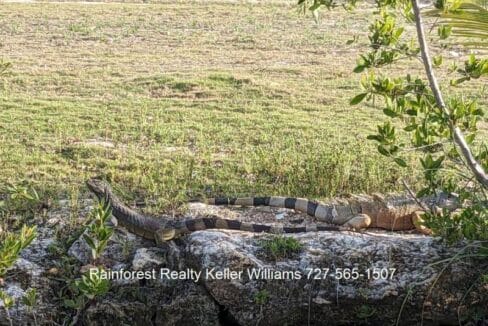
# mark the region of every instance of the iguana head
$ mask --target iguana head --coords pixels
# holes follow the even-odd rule
[[[106,198],[110,193],[111,192],[110,187],[107,183],[102,180],[93,178],[86,181],[87,188],[88,187],[99,199]]]

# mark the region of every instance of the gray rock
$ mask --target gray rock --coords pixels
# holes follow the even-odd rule
[[[136,271],[155,269],[161,267],[165,263],[164,254],[164,250],[160,248],[154,247],[156,248],[140,248],[136,250],[134,257],[132,261],[132,270],[138,270]]]
[[[21,252],[21,256],[16,261],[13,266],[9,269],[5,278],[5,286],[0,289],[4,291],[15,300],[14,306],[9,311],[12,321],[14,325],[34,325],[34,315],[35,313],[39,325],[49,324],[55,316],[60,313],[60,308],[53,303],[53,284],[50,279],[46,277],[45,272],[53,262],[49,253],[48,248],[54,241],[54,230],[48,227],[38,226],[36,239],[25,249]],[[23,303],[22,299],[30,289],[36,289],[38,301],[32,310]],[[1,301],[0,303],[0,325],[10,325]]]
[[[423,321],[427,323],[457,323],[457,309],[461,302],[452,298],[461,298],[469,286],[480,275],[476,268],[481,266],[480,262],[454,261],[441,274],[441,270],[446,264],[430,265],[436,262],[453,256],[461,247],[445,247],[438,239],[421,235],[380,232],[372,232],[361,234],[345,232],[324,232],[293,235],[304,247],[298,258],[274,262],[257,255],[261,249],[259,239],[267,236],[227,231],[204,231],[190,234],[186,247],[188,264],[197,270],[244,271],[242,277],[234,280],[225,279],[203,278],[203,283],[215,300],[229,312],[240,325],[255,325],[258,319],[262,325],[299,324],[306,322],[313,324],[337,324],[352,323],[360,321],[373,324],[390,324],[396,320],[402,306],[401,320],[406,324],[420,323],[424,309]],[[486,287],[473,302],[481,309],[488,307],[488,291]],[[346,268],[358,270],[357,279],[341,279],[340,274]],[[269,272],[263,279],[248,276],[247,271],[255,269]],[[265,302],[257,303],[256,295],[264,290],[267,294]],[[469,308],[469,303],[465,302],[461,305]],[[430,304],[430,308],[423,308],[423,304]],[[407,293],[411,294],[404,306]],[[329,269],[326,278],[324,269]]]
[[[269,258],[264,252],[261,242],[270,235],[232,231],[212,230],[195,232],[184,238],[155,247],[154,243],[117,228],[101,259],[106,269],[144,271],[165,268],[177,271],[192,270],[203,273],[198,282],[190,279],[112,280],[110,292],[90,303],[80,316],[80,322],[85,325],[139,324],[176,325],[213,325],[235,323],[242,325],[264,325],[341,324],[358,323],[374,325],[394,323],[400,314],[401,325],[419,324],[423,318],[424,325],[458,323],[457,308],[462,312],[469,308],[484,312],[488,306],[488,287],[476,287],[466,296],[467,290],[478,278],[487,262],[462,260],[454,261],[449,264],[434,264],[456,254],[463,244],[451,247],[444,246],[438,239],[422,235],[372,231],[364,233],[334,232],[315,232],[293,235],[303,246],[300,253],[278,261]],[[10,312],[15,325],[33,324],[32,312],[23,304],[21,298],[31,287],[37,290],[39,300],[34,312],[40,325],[58,323],[75,314],[53,299],[64,283],[58,281],[59,276],[49,275],[48,270],[67,257],[54,257],[47,248],[55,239],[52,227],[42,227],[38,228],[38,238],[25,250],[5,279],[4,290],[16,298],[16,303]],[[79,261],[79,268],[90,262],[89,250],[80,236],[68,252]],[[340,279],[339,274],[345,267],[363,274],[355,279]],[[8,325],[4,309],[0,308],[0,325]],[[262,277],[248,277],[253,268]],[[218,271],[225,272],[222,279],[218,279]]]
[[[139,286],[114,289],[114,295],[107,298],[89,307],[84,314],[82,322],[86,325],[172,325],[218,325],[219,313],[219,308],[211,297],[205,293],[204,289],[192,282],[179,282],[164,286],[152,287]]]

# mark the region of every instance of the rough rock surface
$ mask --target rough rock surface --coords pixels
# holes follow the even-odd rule
[[[189,238],[185,248],[188,264],[196,269],[244,271],[242,278],[230,281],[213,279],[213,275],[203,281],[204,285],[219,304],[229,309],[229,313],[242,325],[254,325],[258,319],[262,325],[299,324],[306,322],[313,324],[340,324],[358,322],[374,324],[388,324],[396,320],[406,295],[410,289],[411,293],[400,316],[403,324],[410,325],[420,323],[424,309],[423,320],[427,323],[457,323],[457,309],[464,294],[477,275],[473,267],[461,262],[454,263],[439,275],[439,271],[446,265],[429,266],[429,264],[452,256],[456,249],[444,247],[437,239],[421,235],[404,235],[396,233],[370,232],[364,234],[328,232],[302,234],[293,236],[304,245],[298,258],[279,261],[268,259],[263,255],[259,240],[263,235],[256,236],[228,231],[222,231],[194,232]],[[245,271],[253,269],[268,270],[284,279],[260,279],[248,278]],[[341,268],[357,269],[360,276],[356,279],[340,279]],[[256,305],[256,294],[263,290],[268,294],[266,302]],[[488,289],[484,287],[484,302],[477,302],[480,308],[488,307]],[[375,279],[374,270],[389,275]],[[290,278],[286,271],[298,272],[300,276]],[[429,297],[427,294],[429,289],[440,275]],[[390,268],[396,269],[392,277]],[[322,269],[328,269],[327,277]],[[371,274],[368,279],[368,268]],[[352,278],[359,276],[355,273]]]
[[[262,241],[271,236],[264,234],[213,230],[196,232],[182,239],[159,246],[118,227],[101,260],[107,270],[156,271],[157,278],[144,280],[113,280],[108,294],[89,304],[80,316],[79,323],[85,325],[131,324],[136,325],[287,325],[380,324],[392,324],[399,318],[401,324],[458,324],[458,311],[462,315],[470,309],[481,315],[488,315],[488,288],[479,286],[467,291],[475,282],[486,262],[461,260],[446,264],[432,264],[455,255],[462,246],[446,247],[438,239],[416,234],[370,231],[362,234],[345,232],[326,232],[291,235],[303,245],[300,252],[288,258],[275,260],[263,249]],[[74,312],[62,306],[58,294],[63,284],[60,275],[49,271],[64,259],[47,248],[55,241],[55,227],[62,231],[67,219],[59,218],[65,211],[49,214],[46,224],[38,226],[39,237],[22,253],[22,257],[9,272],[5,280],[4,290],[16,298],[16,305],[9,311],[15,325],[33,324],[32,314],[36,314],[38,325],[61,323],[73,317]],[[89,251],[81,238],[75,241],[68,252],[78,271],[89,262]],[[161,270],[202,272],[199,279],[168,279],[160,274]],[[31,288],[37,288],[39,300],[34,311],[29,311],[20,298]],[[253,213],[262,215],[269,223],[283,218],[272,211],[253,209]],[[352,279],[339,279],[339,273],[349,267]],[[5,313],[0,304],[0,325],[9,325]],[[267,274],[259,279],[248,275],[252,270]],[[288,219],[303,218],[285,211],[279,211]],[[231,212],[239,219],[246,210]],[[80,218],[84,218],[91,206],[86,205]],[[54,227],[52,220],[58,218],[58,222]],[[225,272],[220,280],[218,271]],[[205,213],[192,211],[192,215]]]

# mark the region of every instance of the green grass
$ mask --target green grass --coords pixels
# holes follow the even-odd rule
[[[261,241],[261,246],[263,250],[264,256],[277,260],[288,258],[292,258],[302,251],[303,245],[297,239],[292,237],[284,236],[279,235],[268,238]]]
[[[188,194],[229,195],[277,194],[315,198],[325,198],[347,193],[401,190],[399,180],[402,175],[414,185],[418,176],[411,170],[402,170],[376,153],[374,144],[365,139],[383,115],[367,106],[349,107],[348,100],[359,92],[359,76],[352,73],[358,54],[365,49],[364,43],[346,45],[356,32],[366,28],[371,18],[362,11],[351,14],[324,11],[318,27],[310,17],[299,15],[293,4],[276,2],[255,4],[220,2],[179,2],[153,5],[121,4],[3,4],[0,8],[0,49],[2,58],[14,64],[0,85],[0,184],[17,183],[26,178],[42,193],[68,198],[72,191],[85,190],[83,181],[92,176],[103,175],[111,179],[125,198],[144,198],[157,203],[154,209],[174,209],[184,202]],[[422,72],[417,61],[398,66],[395,72]],[[93,140],[109,142],[113,147],[94,146]]]

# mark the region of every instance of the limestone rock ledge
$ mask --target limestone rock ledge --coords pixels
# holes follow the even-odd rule
[[[434,263],[453,256],[462,247],[446,247],[437,239],[423,235],[382,232],[370,232],[362,234],[343,232],[325,232],[294,235],[303,245],[302,251],[296,258],[278,261],[270,260],[263,254],[259,239],[267,236],[240,233],[229,231],[194,232],[188,239],[185,249],[187,264],[198,270],[222,271],[227,268],[234,271],[263,270],[270,272],[264,280],[248,279],[245,271],[242,278],[231,280],[214,280],[215,271],[201,282],[218,304],[228,309],[229,314],[241,325],[255,325],[257,320],[263,325],[299,325],[305,323],[325,325],[357,323],[374,324],[392,324],[399,318],[401,324],[409,325],[418,324],[422,321],[426,324],[458,324],[458,313],[466,312],[467,308],[486,314],[488,310],[488,287],[478,287],[467,294],[467,289],[474,284],[486,262],[468,262],[464,260],[440,264]],[[358,275],[354,274],[351,279],[339,279],[345,268],[357,268]],[[302,278],[288,277],[290,272],[299,272]],[[257,300],[259,293],[266,293],[265,299]],[[276,275],[285,279],[273,279]],[[396,269],[392,276],[390,268]],[[329,269],[326,278],[324,269]]]
[[[276,260],[264,251],[262,241],[270,235],[217,230],[195,232],[187,237],[158,247],[118,228],[102,259],[107,269],[185,271],[189,269],[202,273],[198,280],[173,280],[161,278],[151,280],[113,281],[110,292],[89,305],[80,317],[79,325],[103,325],[120,324],[145,325],[291,325],[392,324],[399,320],[401,325],[459,324],[465,314],[487,316],[488,288],[476,282],[487,265],[486,261],[462,259],[447,263],[436,263],[455,255],[464,245],[448,247],[435,238],[421,235],[372,231],[360,234],[347,232],[325,232],[291,235],[303,245],[301,252],[288,258]],[[45,248],[54,235],[41,227],[40,236],[32,246],[26,250],[5,281],[4,289],[18,299],[10,313],[15,325],[33,324],[32,315],[36,313],[39,326],[63,322],[58,316],[70,316],[53,298],[60,283],[47,272],[56,258]],[[40,299],[34,311],[27,309],[19,298],[30,288],[36,288]],[[69,250],[70,255],[79,261],[79,267],[87,263],[87,248],[78,239]],[[350,276],[358,279],[338,279],[346,267],[359,273]],[[4,310],[0,306],[0,325],[8,325]],[[259,271],[261,277],[255,277]]]

